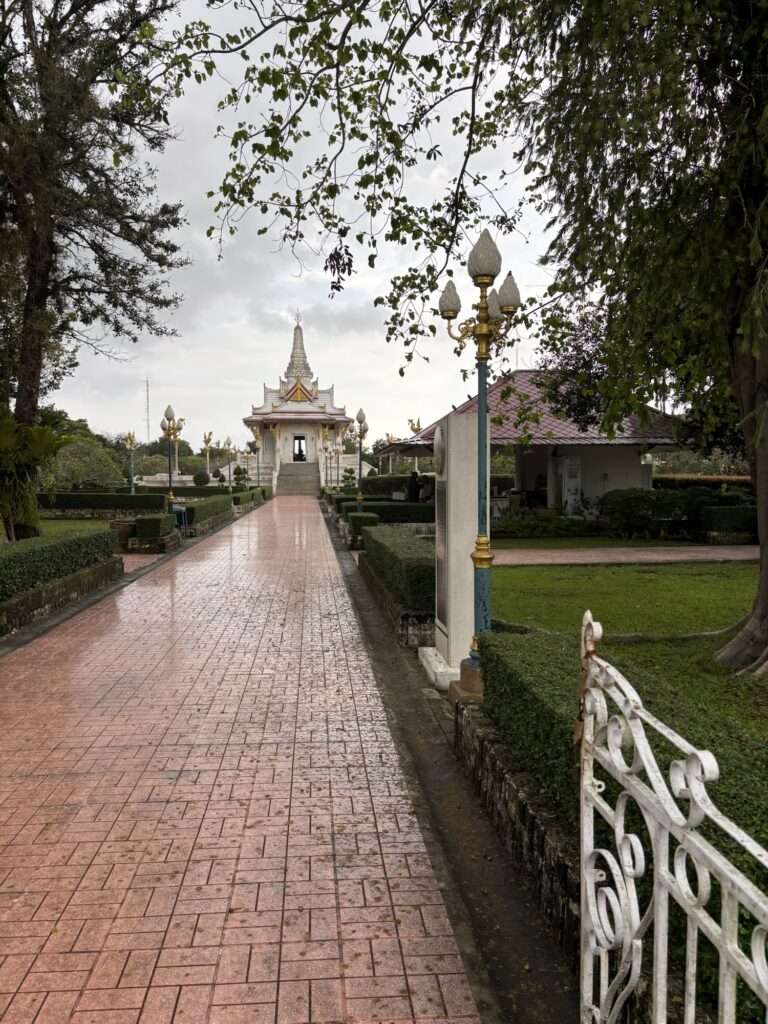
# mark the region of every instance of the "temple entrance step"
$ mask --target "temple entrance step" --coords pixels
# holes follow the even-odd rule
[[[276,495],[318,495],[320,486],[320,478],[319,467],[317,463],[282,463],[278,474],[276,490]]]

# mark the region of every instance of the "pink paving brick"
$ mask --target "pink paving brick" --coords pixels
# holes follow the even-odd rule
[[[376,1024],[451,1021],[478,1024],[475,1004],[402,773],[370,661],[316,499],[286,496],[275,500],[0,660],[0,701],[5,713],[0,748],[0,994],[2,1021],[165,1024]]]

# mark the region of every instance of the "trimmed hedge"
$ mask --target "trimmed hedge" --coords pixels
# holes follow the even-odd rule
[[[435,612],[435,560],[434,547],[425,543],[418,535],[389,526],[363,527],[362,533],[365,549],[365,557],[380,582],[385,585],[399,605],[405,610]]]
[[[604,525],[598,521],[566,518],[561,516],[542,520],[536,518],[513,520],[491,520],[490,529],[492,538],[531,538],[596,536],[606,533]]]
[[[108,560],[114,555],[117,538],[116,533],[109,528],[58,539],[42,537],[0,545],[0,601],[4,601],[56,579],[63,577],[94,564]]]
[[[373,513],[361,512],[353,512],[348,515],[348,520],[352,536],[355,538],[361,537],[363,527],[371,527],[379,525],[380,520],[378,515]]]
[[[394,501],[384,502],[369,500],[363,504],[364,512],[378,515],[381,523],[395,523],[399,522],[422,523],[431,523],[435,521],[435,506],[423,503],[413,503]],[[357,512],[357,503],[348,501],[341,505],[340,511],[344,519],[348,522],[350,514]]]
[[[160,515],[147,515],[137,517],[135,521],[136,525],[136,537],[142,539],[153,539],[167,536],[173,533],[176,527],[176,517],[175,513],[165,513]]]
[[[189,526],[198,525],[216,516],[224,514],[232,509],[232,495],[226,494],[221,496],[215,496],[191,502],[185,506],[187,513]]]
[[[360,490],[365,495],[377,496],[391,495],[393,491],[406,490],[410,474],[390,474],[392,475],[373,476],[369,476],[362,479],[360,483]]]
[[[649,490],[637,488],[621,489],[607,492],[600,501],[600,511],[609,534],[613,536],[629,537],[638,536],[654,537],[662,535],[698,538],[704,530],[704,508],[715,506],[733,506],[749,504],[749,495],[742,489],[721,493],[708,488],[690,486],[682,489],[671,489]]]
[[[573,734],[578,705],[579,660],[577,644],[571,635],[484,633],[478,637],[484,706],[517,759],[533,775],[543,791],[555,799],[570,822],[577,828],[579,823],[578,789],[573,757]]]
[[[334,493],[331,498],[336,514],[341,516],[342,512],[342,504],[350,502],[357,493],[357,488],[351,488],[338,493]],[[391,497],[387,498],[383,496],[367,496],[363,495],[363,501],[369,501],[374,500],[378,502],[387,501],[391,501]]]
[[[247,492],[236,493],[232,495],[232,502],[234,506],[244,506],[253,503],[256,498],[256,492],[252,491],[245,491]]]
[[[715,533],[748,533],[757,536],[757,506],[745,506],[725,507],[711,506],[703,508],[703,522],[705,531]]]
[[[679,474],[654,475],[652,483],[655,489],[682,489],[688,487],[705,487],[711,490],[722,491],[728,488],[737,488],[744,489],[754,495],[754,490],[751,479],[747,476],[709,475]]]
[[[272,485],[261,485],[260,487],[263,498],[265,500],[272,498],[273,494]]]
[[[167,495],[144,493],[135,495],[119,493],[95,492],[88,493],[80,492],[60,492],[52,495],[38,494],[38,502],[41,508],[58,509],[135,509],[143,509],[155,511],[165,511],[167,507]]]

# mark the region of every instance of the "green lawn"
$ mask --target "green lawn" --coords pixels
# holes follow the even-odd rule
[[[40,525],[45,538],[59,538],[68,537],[80,533],[88,533],[110,528],[107,519],[78,519],[74,520],[41,520]]]
[[[603,625],[606,634],[638,633],[650,636],[666,636],[722,629],[739,620],[749,609],[757,583],[758,565],[746,563],[684,563],[672,565],[569,566],[499,566],[492,569],[492,606],[494,618],[578,636],[583,612],[588,608]]]
[[[665,541],[642,539],[624,539],[601,536],[534,538],[495,538],[491,536],[491,545],[493,549],[534,549],[555,550],[577,548],[650,547],[654,548],[677,547],[688,547],[697,546],[684,541]]]

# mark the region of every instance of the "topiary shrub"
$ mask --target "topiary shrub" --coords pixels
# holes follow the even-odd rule
[[[59,539],[42,537],[0,545],[0,601],[4,601],[17,595],[51,581],[71,574],[89,566],[109,559],[114,555],[117,538],[115,531],[106,529]]]
[[[166,513],[159,515],[150,515],[138,516],[135,521],[136,525],[136,537],[142,539],[153,539],[170,535],[176,527],[176,517],[175,513]]]
[[[379,525],[380,520],[377,514],[365,512],[353,512],[348,515],[348,520],[352,537],[356,539],[361,537],[363,527],[370,527]]]
[[[420,523],[431,523],[435,521],[435,506],[423,503],[413,503],[394,501],[378,501],[371,499],[363,502],[363,508],[365,512],[377,514],[381,523],[395,523],[399,522]],[[348,499],[340,504],[340,513],[347,522],[350,516],[357,511],[357,502],[352,502]]]
[[[366,559],[378,579],[390,592],[401,608],[411,611],[435,612],[435,549],[416,534],[389,526],[364,527],[362,533]]]
[[[193,474],[193,482],[196,487],[204,487],[210,483],[210,475],[204,470],[199,470]]]

